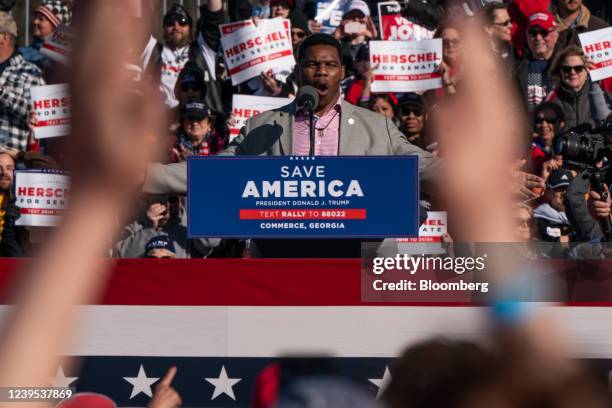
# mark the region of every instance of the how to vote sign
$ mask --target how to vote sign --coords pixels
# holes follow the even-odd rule
[[[442,87],[442,78],[438,71],[442,58],[442,39],[436,39],[418,41],[370,41],[370,61],[373,71],[372,92],[406,92],[423,91]]]
[[[32,108],[36,115],[37,119],[37,124],[35,128],[35,135],[37,139],[41,139],[67,135],[70,133],[71,113],[68,84],[58,84],[56,85],[35,86],[31,90]]]
[[[427,29],[402,16],[401,13],[401,7],[399,3],[394,1],[382,2],[378,3],[380,34],[382,40],[401,41],[418,41],[433,38],[434,32]]]
[[[418,211],[419,184],[417,156],[342,156],[338,157],[320,156],[271,156],[267,157],[247,156],[221,156],[193,157],[188,158],[188,233],[190,237],[259,238],[368,238],[417,236],[419,228]],[[223,175],[216,183],[203,183],[201,178],[211,174]]]
[[[290,36],[289,21],[285,19],[276,18],[261,20],[257,27],[249,20],[221,25],[221,42],[228,71],[231,77],[233,85],[237,85],[257,76],[264,72],[278,68],[296,65]]]
[[[593,82],[612,77],[612,27],[602,29],[580,34],[579,37],[584,52],[593,62],[593,66],[589,73]]]
[[[232,102],[232,112],[236,119],[235,126],[230,128],[230,141],[238,135],[241,129],[251,117],[255,116],[263,112],[275,109],[289,104],[293,98],[268,97],[234,94]]]
[[[67,207],[70,194],[70,177],[65,173],[60,171],[48,170],[16,170],[14,173],[14,194],[16,198],[15,205],[20,208],[20,217],[16,220],[16,225],[26,226],[49,227],[58,225]]]

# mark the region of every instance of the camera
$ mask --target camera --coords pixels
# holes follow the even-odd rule
[[[556,154],[562,155],[565,160],[588,166],[594,166],[597,162],[610,157],[610,146],[606,146],[603,137],[600,135],[592,134],[588,135],[571,131],[558,138],[555,147]]]

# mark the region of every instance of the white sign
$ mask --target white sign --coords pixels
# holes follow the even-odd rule
[[[14,176],[15,195],[16,199],[15,205],[20,208],[20,217],[16,220],[16,225],[25,226],[50,227],[58,225],[67,207],[70,194],[69,176],[62,172],[47,170],[16,170]]]
[[[370,41],[370,61],[373,71],[372,92],[408,92],[423,91],[442,87],[442,78],[438,71],[438,67],[442,60],[442,39],[437,39],[418,41]]]
[[[418,41],[433,38],[434,32],[427,29],[406,18],[401,15],[401,8],[400,3],[393,1],[383,2],[378,3],[379,22],[381,39],[386,40]]]
[[[69,28],[60,24],[42,46],[40,51],[42,55],[54,61],[65,65],[69,65],[69,60],[71,53],[71,43],[74,36]]]
[[[612,77],[612,27],[602,29],[579,34],[579,39],[585,54],[593,61],[593,68],[589,71],[592,81],[597,81]]]
[[[442,245],[442,236],[447,233],[447,211],[427,211],[428,217],[419,230],[419,236],[416,238],[396,238],[398,253],[417,254],[441,254],[446,252]]]
[[[32,87],[31,92],[32,108],[37,117],[38,122],[34,132],[37,139],[41,139],[67,135],[70,134],[71,111],[68,84],[58,84],[56,85],[49,85]]]
[[[277,18],[261,20],[257,27],[249,20],[227,24],[220,26],[222,36],[221,41],[227,68],[232,80],[232,85],[237,85],[257,76],[266,71],[288,66],[293,67],[295,64],[288,20]]]
[[[234,114],[236,121],[236,125],[230,128],[230,142],[238,135],[241,129],[246,123],[248,119],[263,112],[275,109],[289,104],[293,98],[268,97],[234,94],[232,102],[232,113]]]

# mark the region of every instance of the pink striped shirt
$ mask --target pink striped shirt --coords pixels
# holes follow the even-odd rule
[[[322,156],[338,156],[339,141],[340,113],[342,94],[334,106],[321,116],[320,118],[315,115],[314,120],[314,124],[315,128],[325,128],[322,138],[319,136],[319,132],[315,130],[315,145],[314,154]],[[293,129],[293,155],[300,156],[305,156],[309,154],[310,142],[309,123],[308,114],[304,112],[298,112],[295,117]]]

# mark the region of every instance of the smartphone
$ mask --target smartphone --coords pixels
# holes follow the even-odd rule
[[[344,25],[344,32],[348,34],[359,33],[364,32],[366,29],[366,25],[362,24],[363,23],[357,22],[352,21]]]

